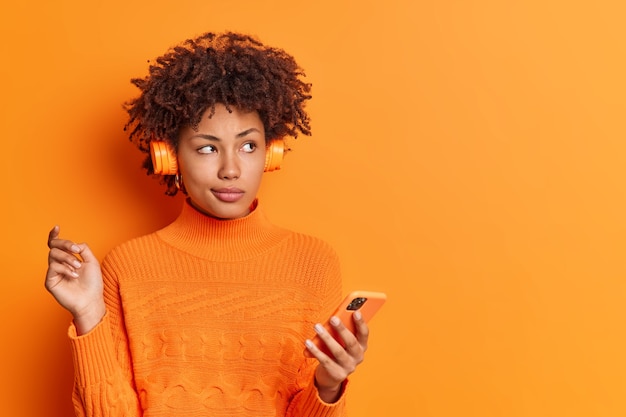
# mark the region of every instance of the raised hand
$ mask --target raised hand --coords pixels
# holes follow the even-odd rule
[[[79,244],[58,237],[60,230],[59,226],[55,226],[48,235],[48,245],[50,249],[48,257],[48,268],[45,280],[45,287],[54,297],[60,305],[66,309],[73,315],[76,328],[78,334],[84,334],[91,330],[100,322],[106,311],[103,295],[103,282],[99,263],[86,243]]]

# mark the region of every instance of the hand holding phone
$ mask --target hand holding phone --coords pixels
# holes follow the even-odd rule
[[[332,315],[338,318],[351,333],[356,334],[356,330],[353,315],[358,310],[361,314],[364,322],[368,323],[386,301],[386,294],[381,292],[361,291],[353,291],[343,300]],[[333,336],[338,343],[345,347],[344,342],[331,325],[330,318],[323,325],[326,330]],[[324,353],[332,356],[325,344],[320,337],[316,335],[311,341]]]

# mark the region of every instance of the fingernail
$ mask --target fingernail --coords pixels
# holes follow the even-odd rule
[[[72,263],[74,267],[78,268],[82,265],[81,264],[78,260],[74,260]]]
[[[335,316],[334,316],[330,318],[330,323],[334,326],[338,326],[340,324],[340,320]]]
[[[362,316],[361,312],[360,311],[356,311],[354,314],[355,319],[357,320],[361,320]]]
[[[80,251],[80,247],[74,244],[74,245],[70,246],[72,247],[70,248],[72,252],[79,253]]]
[[[314,347],[314,345],[312,341],[308,339],[304,341],[306,342],[305,343],[306,347],[310,349]]]
[[[314,328],[317,333],[319,334],[323,334],[325,331],[324,327],[321,324],[317,323],[319,324],[315,324]]]
[[[71,271],[71,275],[75,277],[79,277],[79,274],[75,271]]]

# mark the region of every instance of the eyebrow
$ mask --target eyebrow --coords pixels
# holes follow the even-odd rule
[[[217,137],[212,135],[206,134],[196,134],[190,137],[193,138],[200,138],[213,141],[220,141],[220,138]],[[236,135],[236,138],[242,138],[253,132],[261,132],[256,128],[251,128],[241,132]]]

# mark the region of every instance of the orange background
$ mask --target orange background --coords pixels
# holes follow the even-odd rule
[[[55,1],[6,5],[0,13],[4,184],[3,188],[0,305],[2,324],[0,403],[6,416],[70,416],[71,360],[65,332],[70,318],[43,289],[47,231],[58,222],[64,236],[89,243],[100,258],[115,244],[165,225],[179,210],[181,200],[167,198],[160,187],[138,168],[143,157],[125,140],[123,102],[136,94],[128,79],[146,74],[147,62],[164,52],[168,46],[206,31],[228,29],[249,32],[294,54],[315,86],[311,109],[314,137],[296,140],[281,172],[268,174],[260,198],[274,222],[327,239],[342,256],[346,289],[386,290],[390,300],[372,323],[372,340],[366,361],[352,379],[350,401],[351,416],[623,416],[626,412],[625,210],[626,8],[623,1],[412,1],[197,1]]]

